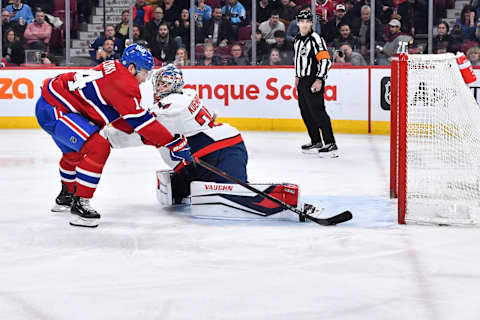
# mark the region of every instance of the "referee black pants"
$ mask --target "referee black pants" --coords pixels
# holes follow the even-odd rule
[[[325,109],[324,92],[325,83],[323,83],[321,90],[312,94],[311,87],[316,78],[314,77],[304,77],[299,79],[297,89],[299,106],[302,118],[305,124],[312,143],[313,144],[320,142],[322,142],[322,135],[323,137],[323,143],[325,144],[335,143],[331,122],[330,118]]]

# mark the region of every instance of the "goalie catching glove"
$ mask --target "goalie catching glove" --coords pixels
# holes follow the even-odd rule
[[[174,161],[182,161],[186,165],[192,162],[192,158],[190,150],[190,147],[186,138],[183,134],[175,134],[175,135],[172,141],[164,146],[170,150],[170,158]]]

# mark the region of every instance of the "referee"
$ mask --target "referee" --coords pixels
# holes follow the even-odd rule
[[[332,64],[330,58],[324,39],[312,30],[313,16],[309,10],[303,10],[298,13],[296,19],[300,31],[296,37],[294,43],[295,57],[295,70],[296,76],[295,83],[298,93],[298,101],[301,114],[312,143],[302,145],[301,150],[306,153],[316,153],[325,156],[337,157],[336,150],[338,149],[336,145],[331,123],[330,118],[325,109],[324,92],[324,86],[328,71]]]

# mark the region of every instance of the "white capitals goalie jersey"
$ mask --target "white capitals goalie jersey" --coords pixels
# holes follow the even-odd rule
[[[192,155],[198,157],[202,157],[215,151],[235,145],[243,141],[239,131],[235,128],[225,123],[216,123],[214,117],[207,109],[199,98],[195,90],[191,89],[183,89],[181,93],[172,93],[160,100],[160,106],[155,106],[149,110],[155,114],[157,120],[171,132],[182,134],[186,136],[190,146]],[[160,152],[166,163],[173,167],[176,172],[180,171],[184,166],[181,162],[171,161],[168,149],[161,147]]]

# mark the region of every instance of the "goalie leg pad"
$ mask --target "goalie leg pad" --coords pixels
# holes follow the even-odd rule
[[[172,189],[171,178],[174,173],[173,170],[156,170],[157,184],[157,193],[156,191],[158,201],[163,205],[168,206],[173,205],[173,198]]]
[[[191,205],[216,204],[221,204],[233,208],[261,216],[272,216],[281,212],[285,211],[285,208],[278,204],[239,185],[234,184],[195,181],[190,184],[191,192]],[[251,184],[258,189],[294,207],[298,206],[299,190],[298,185],[292,184]]]

